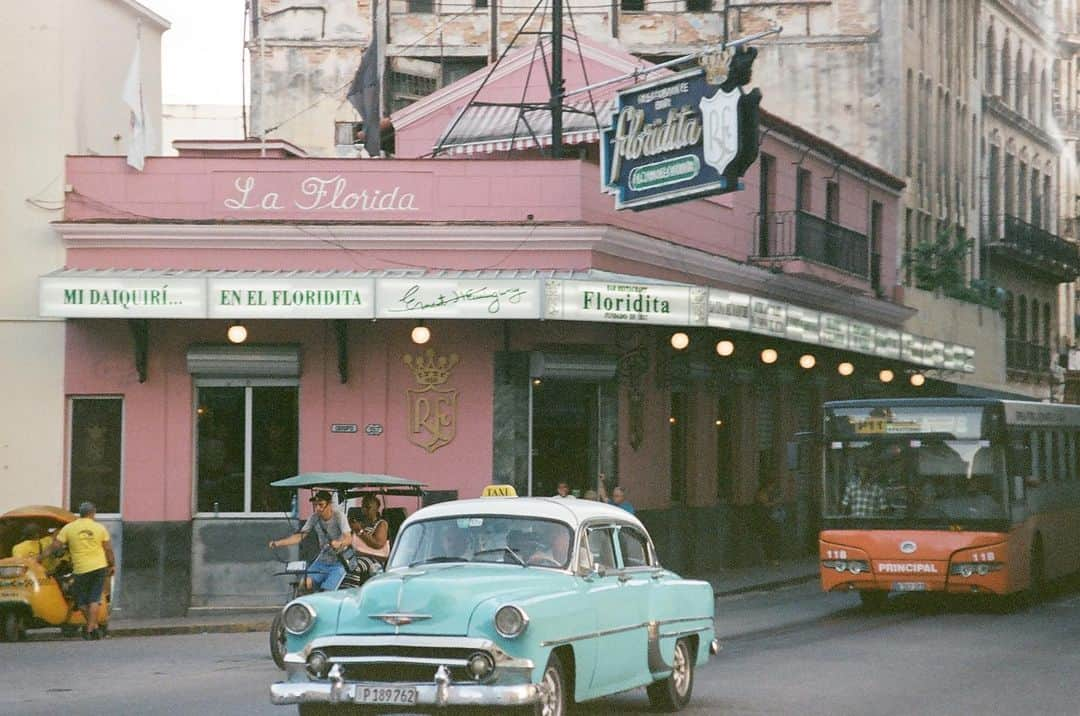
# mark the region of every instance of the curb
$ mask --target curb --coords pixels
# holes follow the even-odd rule
[[[812,574],[800,575],[779,580],[762,583],[758,583],[741,587],[724,590],[714,590],[714,597],[717,598],[733,596],[755,592],[770,591],[789,586],[807,583],[818,579],[820,575],[816,572]]]
[[[190,624],[159,626],[132,626],[110,625],[108,633],[110,637],[180,635],[211,633],[226,633],[269,632],[272,620],[265,621],[215,624]]]

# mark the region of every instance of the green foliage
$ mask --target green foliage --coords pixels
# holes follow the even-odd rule
[[[941,293],[948,297],[997,309],[1001,307],[1001,291],[983,279],[977,279],[968,284],[965,279],[964,264],[974,242],[970,239],[958,239],[950,226],[939,231],[934,240],[918,242],[904,258],[905,267],[910,271],[916,287],[922,290]]]

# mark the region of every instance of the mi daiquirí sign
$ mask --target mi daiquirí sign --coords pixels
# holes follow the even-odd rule
[[[39,278],[39,309],[42,316],[71,318],[224,319],[520,319],[581,321],[730,329],[910,362],[917,365],[969,372],[974,372],[974,350],[966,346],[943,342],[834,314],[752,295],[701,286],[633,281],[631,277],[599,277],[589,280],[541,278],[474,278],[325,275],[284,275],[273,272],[130,272],[62,270]]]

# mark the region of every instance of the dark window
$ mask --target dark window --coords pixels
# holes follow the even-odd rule
[[[387,73],[390,90],[392,111],[397,111],[434,92],[438,87],[438,83],[435,77],[427,77],[393,71]]]
[[[434,5],[433,0],[407,0],[407,12],[412,13],[434,13]]]
[[[796,176],[796,209],[808,212],[812,211],[812,174],[809,170],[798,168]]]
[[[296,386],[251,386],[241,387],[204,385],[197,388],[197,507],[200,512],[281,512],[289,510],[292,495],[287,491],[271,488],[269,483],[298,473],[298,390]]]
[[[644,12],[644,0],[620,0],[620,6],[622,11],[627,12]]]
[[[834,181],[828,181],[826,187],[826,220],[835,223],[839,223],[839,184]]]
[[[713,8],[713,4],[712,0],[687,0],[687,12],[711,12]]]
[[[870,269],[871,287],[875,290],[881,290],[881,253],[883,225],[883,205],[879,202],[872,200],[870,218],[870,256],[871,264]]]
[[[773,204],[775,193],[775,160],[772,156],[761,153],[759,163],[760,180],[759,185],[759,245],[758,256],[770,256],[770,225],[772,220]]]
[[[100,513],[120,513],[122,461],[122,415],[123,401],[119,398],[92,398],[80,397],[71,399],[71,436],[69,462],[70,468],[70,494],[69,505],[74,512],[82,501],[92,501]]]
[[[481,9],[488,8],[489,4],[488,0],[474,0],[474,8]]]
[[[448,59],[443,62],[442,67],[442,82],[443,86],[449,85],[486,66],[486,60],[483,58],[461,58],[457,59]]]

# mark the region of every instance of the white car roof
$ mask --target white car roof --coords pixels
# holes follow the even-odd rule
[[[646,532],[645,528],[635,516],[620,508],[603,502],[578,498],[533,497],[486,497],[445,502],[425,507],[408,517],[401,527],[418,520],[449,517],[457,515],[497,515],[531,517],[556,520],[566,522],[576,529],[582,522],[592,519],[618,520],[631,523]]]

